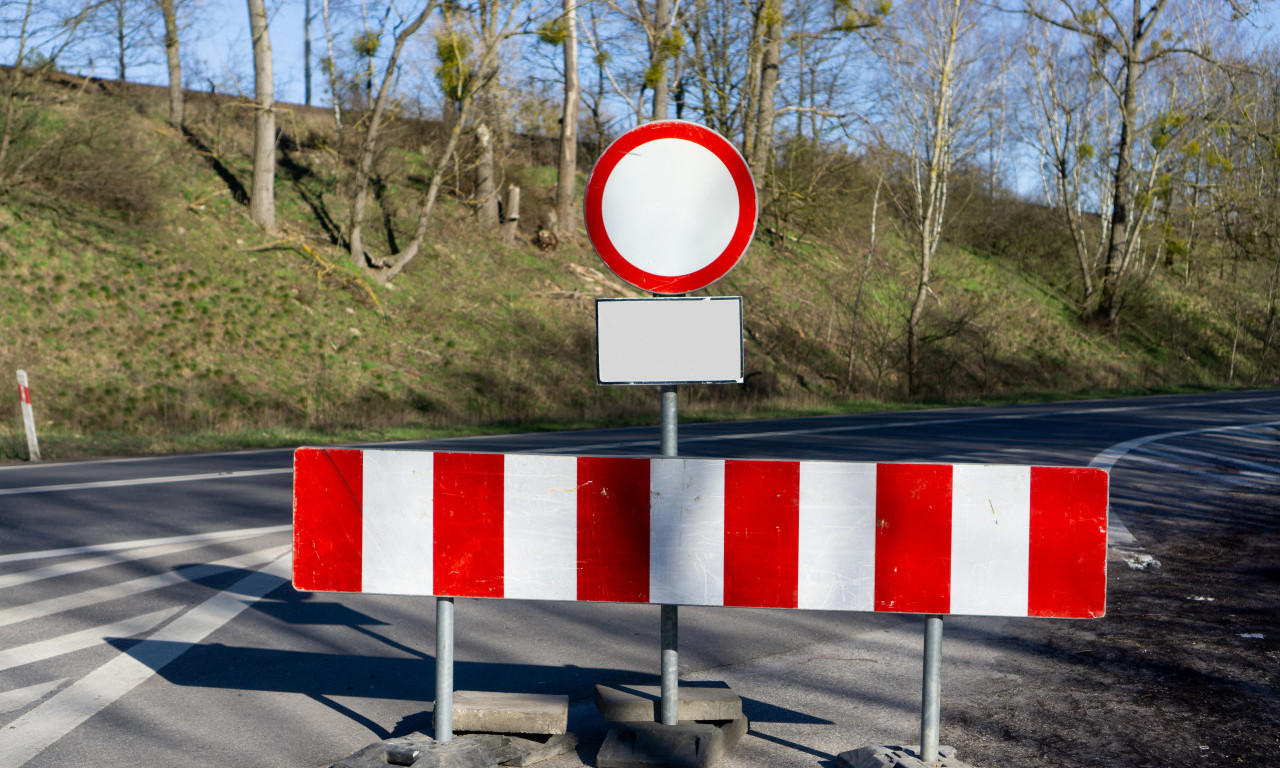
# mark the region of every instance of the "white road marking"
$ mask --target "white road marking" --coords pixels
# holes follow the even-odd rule
[[[149,637],[95,670],[15,720],[0,731],[0,765],[18,768],[39,754],[97,713],[118,700],[203,639],[233,619],[254,602],[285,583],[290,569],[290,556],[286,554],[192,609]]]
[[[1147,457],[1135,451],[1125,459],[1131,462],[1157,466],[1168,471],[1173,471],[1202,477],[1221,484],[1236,486],[1258,487],[1261,483],[1274,481],[1274,477],[1262,477],[1253,473],[1241,474],[1231,474],[1215,471],[1198,469],[1184,465]]]
[[[242,529],[141,540],[28,552],[0,555],[0,564],[11,562],[134,549],[146,547],[189,542],[207,542],[238,539],[283,532],[292,530],[291,524],[265,527]]]
[[[0,671],[6,670],[93,647],[103,643],[106,637],[128,638],[151,630],[179,611],[180,607],[173,607],[112,623],[94,627],[47,640],[35,642],[9,649],[0,651]]]
[[[8,691],[0,692],[0,714],[5,714],[19,710],[39,700],[65,683],[70,678],[62,678],[57,680]]]
[[[1158,450],[1147,445],[1134,450],[1149,455],[1177,460],[1181,457],[1198,458],[1206,458],[1218,463],[1255,470],[1254,472],[1242,472],[1241,474],[1263,477],[1280,474],[1280,465],[1268,465],[1209,452],[1195,450],[1167,445],[1162,445]]]
[[[125,554],[111,554],[60,563],[24,571],[0,575],[0,589],[28,584],[33,582],[112,565],[166,555],[206,546],[208,542],[203,541],[147,547],[129,551]]]
[[[236,568],[252,568],[280,556],[282,550],[290,550],[291,544],[258,551],[206,564],[200,564],[85,591],[0,610],[0,627],[142,593],[202,578]]]
[[[0,496],[122,487],[213,480],[275,475],[293,473],[293,467],[255,470],[248,470],[173,476],[125,479],[62,484],[30,486],[14,488],[0,489]]]
[[[1111,470],[1115,464],[1136,448],[1151,443],[1182,436],[1221,433],[1245,432],[1261,428],[1280,425],[1280,421],[1273,421],[1229,426],[1177,431],[1148,435],[1113,445],[1095,456],[1088,466]]]

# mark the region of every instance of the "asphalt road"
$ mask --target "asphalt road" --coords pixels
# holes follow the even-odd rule
[[[0,766],[325,766],[374,740],[430,727],[434,638],[432,599],[299,594],[288,586],[291,503],[291,450],[0,467]],[[1112,470],[1112,568],[1143,567],[1148,550],[1167,530],[1213,530],[1231,510],[1224,493],[1274,494],[1280,487],[1280,392],[1253,392],[682,426],[679,452],[691,456],[1103,466]],[[752,734],[720,765],[827,766],[838,752],[869,744],[918,741],[921,619],[911,616],[687,607],[681,611],[681,678],[727,681],[743,696]],[[574,701],[570,727],[584,739],[578,754],[546,764],[552,768],[590,763],[603,728],[588,701],[593,682],[656,682],[658,613],[653,606],[458,600],[456,688],[567,693]],[[397,444],[401,448],[645,456],[658,452],[657,428],[633,428]],[[948,618],[943,701],[989,679],[1011,649],[999,640],[1009,619]]]

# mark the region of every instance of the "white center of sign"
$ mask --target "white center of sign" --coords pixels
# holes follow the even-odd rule
[[[739,221],[739,200],[734,180],[723,162],[713,152],[694,142],[682,139],[665,138],[643,143],[618,162],[603,191],[601,202],[601,220],[619,254],[638,269],[660,276],[677,276],[691,273],[710,265],[728,247]]]

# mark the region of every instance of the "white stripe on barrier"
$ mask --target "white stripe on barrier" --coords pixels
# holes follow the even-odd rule
[[[369,451],[365,453],[362,489],[365,506],[362,528],[364,555],[362,561],[362,579],[368,591],[395,593],[411,590],[431,594],[433,586],[433,454],[386,451]]]
[[[577,600],[577,459],[573,457],[521,455],[508,455],[505,459],[504,488],[504,530],[505,596],[511,598]]]
[[[953,472],[951,567],[951,612],[978,615],[1026,615],[1028,592],[1030,517],[1030,468],[1019,466],[979,465],[955,465]]]
[[[876,499],[876,466],[872,464],[850,464],[802,462],[800,466],[798,586],[798,607],[812,609],[871,611],[874,607]]]
[[[724,462],[719,460],[673,460],[651,464],[650,491],[651,501],[650,524],[649,571],[650,601],[665,604],[717,604],[724,600],[724,537],[725,475]]]

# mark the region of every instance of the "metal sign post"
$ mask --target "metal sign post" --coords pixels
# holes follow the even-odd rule
[[[660,669],[661,673],[660,690],[660,722],[665,725],[678,725],[678,605],[662,604],[660,610]],[[660,388],[661,396],[661,456],[674,457],[678,455],[678,385],[665,385]]]

